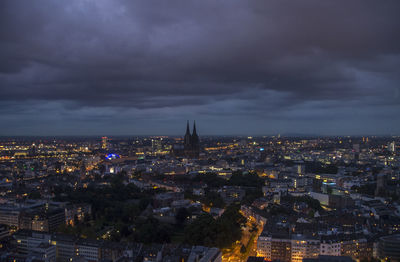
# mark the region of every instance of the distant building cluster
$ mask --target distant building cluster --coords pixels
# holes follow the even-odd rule
[[[367,260],[400,261],[400,137],[288,137],[276,136],[254,137],[199,137],[195,122],[191,131],[188,121],[185,136],[111,137],[81,138],[0,138],[0,260],[9,262],[50,261],[194,261],[363,261]],[[226,216],[239,219],[240,225],[228,224]]]
[[[54,233],[51,234],[47,233],[25,230],[21,230],[16,232],[13,236],[17,243],[17,252],[9,252],[2,255],[1,259],[7,261],[31,261],[58,262],[85,261],[89,262],[106,261],[160,261],[217,262],[221,261],[221,251],[217,248],[211,248],[199,246],[164,244],[145,245],[138,243],[118,243],[101,240],[93,240],[78,238],[73,236]]]
[[[13,231],[21,229],[26,229],[47,232],[55,232],[61,225],[66,224],[74,225],[73,224],[83,220],[85,216],[89,216],[91,213],[91,206],[87,204],[72,204],[64,202],[52,202],[40,200],[30,200],[22,202],[8,201],[4,203],[0,204],[0,224],[6,225]]]

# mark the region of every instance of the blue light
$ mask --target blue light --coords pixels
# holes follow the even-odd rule
[[[264,151],[264,148],[260,148],[260,151]]]
[[[111,160],[116,159],[121,157],[117,154],[112,153],[107,155],[106,154],[106,159]]]

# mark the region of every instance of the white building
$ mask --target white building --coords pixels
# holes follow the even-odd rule
[[[79,240],[78,240],[75,247],[76,251],[76,256],[81,256],[83,257],[90,262],[92,262],[99,261],[100,257],[100,246],[98,241],[85,240],[81,239]]]
[[[339,241],[329,240],[323,240],[320,245],[320,254],[323,255],[336,256],[340,256],[341,254],[341,245]]]

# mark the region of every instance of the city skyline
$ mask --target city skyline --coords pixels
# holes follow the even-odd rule
[[[400,0],[337,0],[333,1],[307,0],[222,1],[218,0],[67,0],[0,0],[0,262],[261,262],[270,261],[299,262],[377,262],[400,261],[400,83]]]
[[[376,1],[337,1],[333,2],[307,1],[294,3],[290,1],[241,2],[189,1],[170,1],[163,3],[156,1],[79,1],[57,2],[43,0],[39,2],[5,1],[0,2],[0,120],[2,124],[0,136],[78,136],[181,135],[182,125],[188,119],[196,119],[202,135],[274,135],[278,134],[323,135],[400,135],[400,38],[399,1],[387,1],[383,4]]]

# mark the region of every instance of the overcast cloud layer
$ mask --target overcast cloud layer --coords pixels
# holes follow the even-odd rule
[[[239,134],[266,135],[280,133],[296,133],[329,135],[380,134],[400,134],[400,0],[372,1],[367,0],[303,1],[276,0],[258,1],[187,0],[177,1],[130,1],[100,0],[36,1],[2,0],[0,6],[0,135],[99,135],[180,134],[184,132],[186,119],[197,119],[199,134]]]

